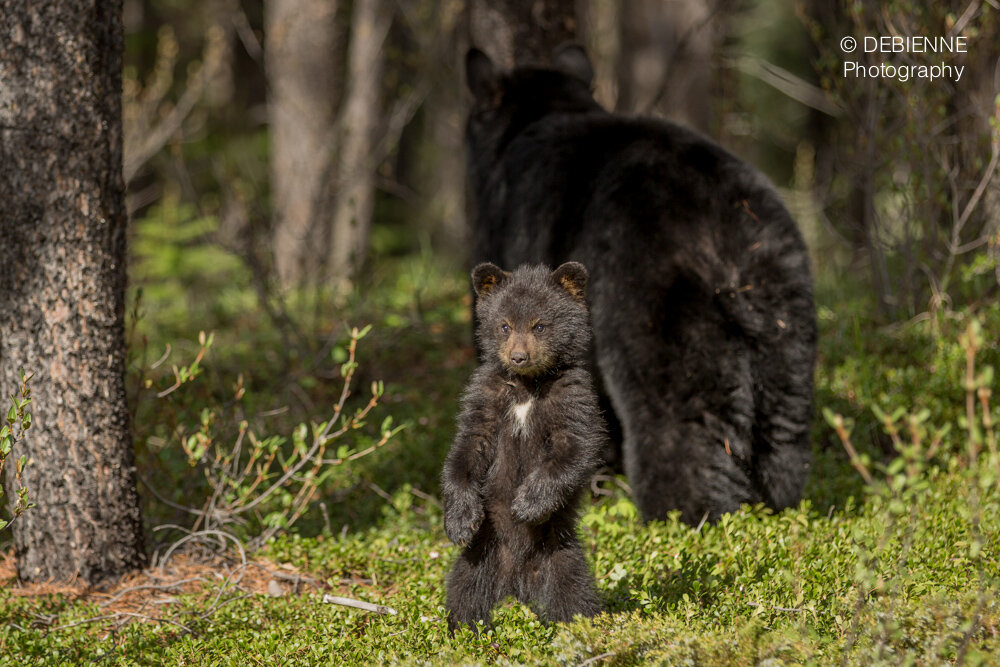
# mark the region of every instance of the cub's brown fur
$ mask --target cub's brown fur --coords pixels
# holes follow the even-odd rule
[[[478,338],[483,361],[473,374],[463,398],[456,439],[446,461],[442,482],[446,530],[450,539],[464,549],[448,578],[447,602],[450,628],[490,621],[492,608],[509,594],[529,604],[545,621],[565,621],[577,614],[594,615],[601,606],[576,533],[578,502],[605,446],[606,434],[587,364],[591,336],[585,296],[587,273],[582,265],[571,261],[551,272],[543,266],[522,267],[509,274],[493,264],[479,264],[471,274],[477,297]]]

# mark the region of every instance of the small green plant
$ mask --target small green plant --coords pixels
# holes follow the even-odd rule
[[[968,592],[975,596],[974,611],[967,606],[948,619],[951,631],[940,637],[930,654],[961,665],[974,637],[982,630],[984,609],[996,601],[994,555],[982,528],[985,507],[996,510],[1000,460],[997,452],[990,401],[993,370],[988,364],[976,370],[976,354],[984,348],[981,322],[971,315],[965,330],[958,335],[958,344],[965,356],[965,372],[960,383],[965,394],[965,414],[957,418],[965,438],[957,438],[951,447],[941,447],[951,433],[950,423],[937,429],[929,424],[930,411],[925,408],[887,410],[872,404],[871,409],[897,455],[887,463],[873,462],[869,455],[859,454],[851,441],[853,421],[824,408],[823,416],[836,433],[854,466],[866,482],[869,502],[881,511],[881,530],[876,534],[858,534],[855,539],[856,570],[854,578],[855,608],[846,637],[844,664],[852,657],[872,665],[890,662],[908,650],[910,628],[899,611],[911,591],[927,585],[912,574],[909,564],[922,539],[915,529],[935,490],[935,480],[942,476],[942,466],[963,480],[965,492],[958,519],[966,539],[956,540],[954,558],[965,566],[975,587]],[[861,646],[860,639],[867,633],[869,641]],[[986,461],[982,455],[984,445],[989,449]],[[941,451],[948,454],[938,460]]]
[[[274,536],[289,529],[306,511],[324,484],[338,467],[369,455],[387,443],[402,427],[393,425],[391,416],[383,419],[376,436],[365,435],[367,419],[383,397],[384,389],[382,382],[372,382],[368,402],[352,411],[348,409],[348,400],[352,395],[352,382],[358,366],[356,359],[357,344],[371,330],[370,326],[362,329],[352,328],[340,370],[343,385],[328,420],[317,424],[298,424],[288,437],[277,435],[259,436],[245,419],[240,421],[234,439],[218,434],[225,427],[218,408],[208,407],[199,410],[197,427],[191,433],[181,433],[179,440],[188,465],[201,469],[210,494],[200,508],[182,508],[195,517],[191,531],[213,533],[235,531],[251,550],[259,548]],[[213,342],[213,336],[199,335],[199,352],[191,364],[172,368],[174,382],[156,395],[163,397],[195,378],[202,372],[201,362]],[[234,388],[233,403],[243,399],[245,388],[240,377]],[[344,442],[355,435],[355,443]]]
[[[32,415],[26,408],[31,401],[29,382],[32,377],[21,369],[19,373],[20,381],[20,388],[18,393],[10,396],[11,406],[7,413],[5,422],[0,429],[0,501],[4,496],[4,473],[6,462],[12,454],[14,446],[31,426]],[[28,489],[23,486],[21,478],[24,468],[27,464],[27,456],[23,454],[15,460],[15,481],[17,488],[14,496],[8,501],[11,519],[0,518],[0,530],[6,529],[27,509],[34,505],[28,499]]]

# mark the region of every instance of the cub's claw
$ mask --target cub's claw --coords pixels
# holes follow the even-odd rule
[[[454,506],[445,512],[445,526],[446,534],[453,543],[463,547],[469,544],[481,525],[484,518],[484,514],[481,504],[469,503],[459,506]]]

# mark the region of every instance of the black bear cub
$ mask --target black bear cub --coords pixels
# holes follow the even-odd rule
[[[598,461],[607,436],[588,366],[591,336],[585,293],[588,273],[581,263],[567,262],[551,272],[545,266],[523,266],[509,273],[490,263],[478,265],[471,275],[476,296],[477,338],[483,356],[464,393],[456,438],[447,458],[442,479],[445,529],[450,540],[464,548],[446,582],[449,629],[482,621],[489,626],[493,606],[509,595],[527,603],[544,622],[567,621],[577,614],[592,616],[602,608],[576,532],[578,504]]]

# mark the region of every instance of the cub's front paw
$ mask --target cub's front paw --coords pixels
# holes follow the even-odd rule
[[[481,501],[477,499],[463,502],[455,502],[445,509],[444,520],[446,534],[453,543],[463,547],[468,545],[479,528],[484,518],[484,513]]]
[[[519,522],[531,524],[540,524],[547,520],[554,510],[552,503],[546,496],[546,494],[532,493],[530,486],[526,484],[520,488],[511,506],[513,517]]]

